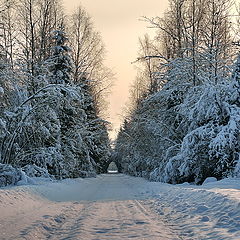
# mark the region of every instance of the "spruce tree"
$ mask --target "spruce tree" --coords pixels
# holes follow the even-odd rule
[[[71,50],[65,43],[69,40],[68,39],[65,32],[64,31],[64,27],[61,26],[59,30],[55,30],[52,32],[53,36],[52,37],[53,43],[54,45],[52,49],[52,55],[49,60],[50,66],[50,71],[52,75],[51,78],[51,83],[59,84],[63,84],[70,83],[71,79],[72,69],[72,60],[69,54]]]

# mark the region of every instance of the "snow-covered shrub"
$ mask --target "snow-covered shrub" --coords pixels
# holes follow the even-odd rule
[[[48,172],[46,168],[41,168],[35,165],[27,165],[22,168],[22,169],[27,176],[30,177],[39,177],[50,178],[52,177]]]
[[[9,185],[13,185],[17,184],[17,182],[21,180],[21,175],[22,177],[21,170],[16,168],[15,168],[10,165],[4,164],[0,164],[0,187],[3,187]]]
[[[189,127],[187,133],[183,138],[180,150],[175,157],[170,158],[162,175],[163,176],[159,178],[163,181],[172,182],[195,181],[197,183],[203,182],[205,178],[212,177],[221,178],[231,173],[235,167],[239,150],[240,122],[239,123],[240,117],[239,107],[234,104],[230,104],[228,100],[228,93],[232,91],[231,86],[233,84],[225,84],[216,86],[206,85],[200,86],[189,92],[185,100],[181,106],[179,114],[182,115]]]
[[[240,150],[240,108],[235,106],[227,105],[228,111],[228,122],[224,125],[220,126],[217,135],[211,139],[209,146],[209,150],[210,160],[214,159],[218,159],[216,172],[222,172],[226,174],[232,171],[235,166],[236,162],[238,159],[238,154]]]

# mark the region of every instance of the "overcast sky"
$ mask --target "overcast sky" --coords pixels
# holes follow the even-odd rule
[[[112,122],[114,129],[117,129],[121,120],[120,115],[128,99],[129,92],[129,88],[136,76],[136,72],[131,62],[135,60],[137,56],[138,46],[138,38],[144,35],[145,33],[154,34],[153,30],[147,28],[147,24],[138,20],[142,16],[146,16],[150,17],[159,16],[163,13],[167,6],[168,0],[63,0],[67,9],[71,11],[80,4],[83,6],[92,17],[97,30],[101,32],[102,38],[107,50],[106,63],[107,66],[113,69],[116,74],[115,86],[112,90],[112,93],[110,97],[110,109],[109,111],[110,115],[108,120]]]

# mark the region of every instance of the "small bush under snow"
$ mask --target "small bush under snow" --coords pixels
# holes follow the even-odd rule
[[[21,180],[22,174],[20,169],[15,168],[10,165],[6,164],[0,164],[0,187],[4,187],[9,185],[13,185],[17,184],[17,182]]]
[[[22,168],[22,169],[28,177],[40,177],[51,178],[51,176],[46,169],[39,167],[35,165],[26,165],[26,166]]]
[[[203,183],[203,185],[209,183],[215,182],[218,180],[214,177],[208,177],[208,179],[207,177]]]

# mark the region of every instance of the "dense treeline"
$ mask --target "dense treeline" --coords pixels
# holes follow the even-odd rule
[[[59,0],[2,0],[0,4],[0,98],[0,164],[7,164],[24,169],[34,175],[40,168],[45,169],[52,175],[58,178],[93,176],[97,173],[104,171],[110,154],[110,145],[107,131],[108,123],[103,120],[106,103],[104,99],[111,82],[112,74],[110,70],[104,66],[104,60],[105,50],[99,33],[95,30],[91,19],[87,12],[81,7],[69,16],[65,14],[64,10]]]
[[[115,152],[116,158],[123,172],[137,176],[143,176],[152,180],[174,183],[189,182],[202,183],[204,179],[211,176],[220,179],[224,177],[240,175],[240,61],[238,35],[239,29],[239,19],[232,19],[231,12],[234,6],[232,1],[228,0],[169,0],[169,7],[162,18],[143,18],[158,30],[156,38],[152,40],[146,35],[140,42],[139,57],[137,61],[139,72],[131,92],[131,104],[124,123],[121,128],[116,141]]]

